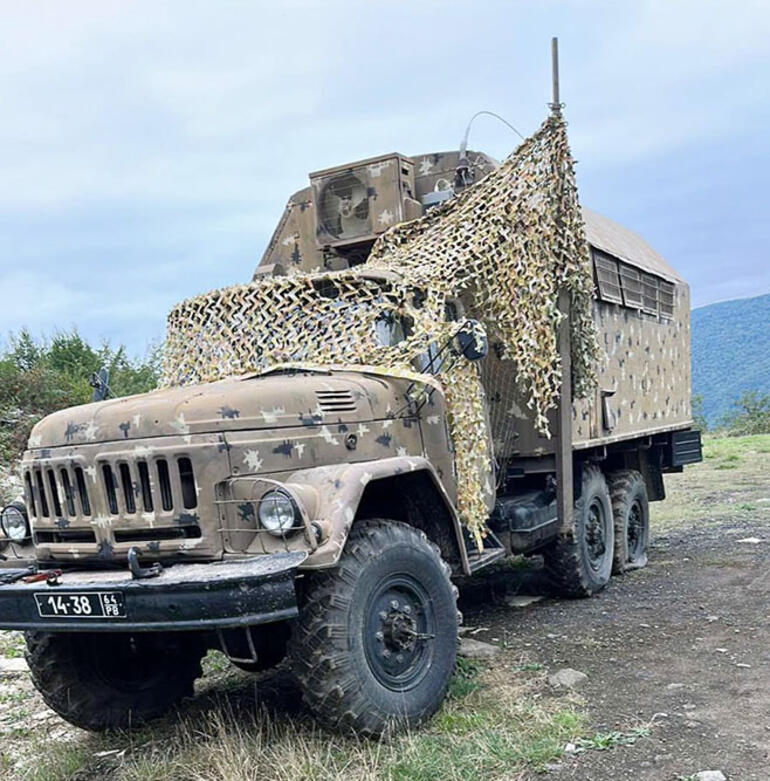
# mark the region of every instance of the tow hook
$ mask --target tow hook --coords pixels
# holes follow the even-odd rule
[[[131,547],[128,551],[127,558],[129,568],[134,579],[145,579],[157,577],[162,573],[164,568],[161,563],[157,562],[146,568],[141,567],[139,563],[138,552],[135,547]]]

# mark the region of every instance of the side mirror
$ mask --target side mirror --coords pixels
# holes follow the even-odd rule
[[[478,320],[467,319],[462,324],[456,334],[455,339],[455,345],[459,353],[463,355],[468,361],[476,361],[485,357],[488,352],[488,341],[486,332],[484,327]]]
[[[110,392],[109,385],[109,371],[106,366],[102,366],[98,372],[93,374],[88,382],[93,389],[92,401],[96,402],[101,401],[107,398]]]

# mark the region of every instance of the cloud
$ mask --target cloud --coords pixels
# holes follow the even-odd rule
[[[694,297],[757,292],[770,285],[763,240],[750,226],[767,222],[763,184],[770,172],[764,148],[769,108],[758,96],[770,76],[770,12],[765,3],[746,1],[735,7],[709,1],[583,2],[412,2],[408,4],[290,1],[278,3],[173,1],[168,3],[55,0],[6,7],[0,33],[0,171],[0,286],[8,303],[0,317],[3,330],[26,323],[40,331],[75,322],[95,338],[105,334],[137,346],[162,333],[164,313],[178,298],[249,278],[290,194],[306,184],[309,171],[389,151],[411,154],[456,147],[468,118],[479,109],[495,109],[526,133],[540,125],[550,96],[549,39],[554,32],[561,37],[562,88],[584,201],[637,229],[692,280]],[[502,158],[518,141],[503,125],[485,118],[474,124],[470,145]],[[729,283],[718,276],[736,236],[743,237]]]

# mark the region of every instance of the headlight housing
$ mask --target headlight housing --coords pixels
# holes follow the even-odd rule
[[[30,536],[30,529],[26,507],[22,502],[13,502],[5,507],[0,513],[0,527],[8,539],[14,542],[19,543],[26,541]]]
[[[279,537],[285,536],[296,524],[300,516],[299,509],[290,495],[278,489],[269,491],[262,496],[259,505],[258,515],[260,523],[269,533]]]

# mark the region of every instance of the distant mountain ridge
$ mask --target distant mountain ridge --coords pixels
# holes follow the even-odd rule
[[[714,424],[726,413],[730,411],[732,403],[746,392],[754,390],[761,394],[770,393],[770,293],[756,297],[725,301],[693,309],[691,318],[692,370],[692,393],[702,395],[704,414],[710,424]]]

